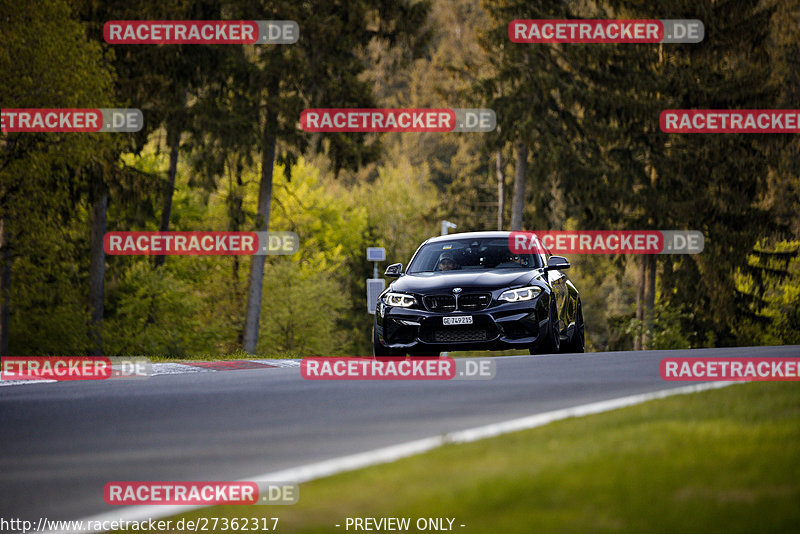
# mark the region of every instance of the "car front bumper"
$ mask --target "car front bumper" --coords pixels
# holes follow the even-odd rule
[[[471,312],[435,312],[412,308],[390,307],[379,301],[376,311],[375,325],[378,340],[387,349],[412,352],[437,352],[461,350],[484,350],[525,349],[537,346],[548,330],[550,294],[543,293],[531,301],[512,303],[494,303],[484,310]],[[443,325],[443,317],[455,317],[471,315],[474,323],[467,325]]]

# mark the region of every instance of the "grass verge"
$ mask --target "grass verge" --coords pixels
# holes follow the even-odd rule
[[[455,518],[453,531],[489,533],[573,532],[656,533],[696,532],[713,533],[800,532],[800,383],[752,383],[689,395],[673,397],[598,415],[560,421],[547,426],[462,445],[450,445],[419,456],[303,484],[299,503],[293,506],[208,508],[178,517],[280,517],[277,531],[288,533],[345,532],[346,517],[410,517],[412,526],[418,518],[437,517]]]
[[[197,361],[216,361],[239,360],[276,359],[296,359],[302,356],[295,354],[250,354],[242,350],[240,350],[232,353],[222,354],[201,354],[183,358],[155,355],[146,357],[155,363],[187,363]]]

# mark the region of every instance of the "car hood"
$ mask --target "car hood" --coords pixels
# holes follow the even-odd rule
[[[390,284],[390,289],[403,292],[428,294],[432,292],[441,291],[449,292],[456,287],[461,287],[464,291],[477,290],[490,291],[510,287],[518,287],[540,279],[541,273],[536,270],[515,270],[506,271],[452,272],[445,272],[406,274]]]

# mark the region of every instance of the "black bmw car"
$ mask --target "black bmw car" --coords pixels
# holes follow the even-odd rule
[[[541,253],[515,254],[509,247],[509,232],[471,232],[431,238],[424,242],[414,254],[405,272],[401,263],[392,264],[386,269],[385,276],[398,278],[380,295],[376,308],[373,338],[374,356],[437,355],[442,351],[473,350],[529,349],[531,353],[584,352],[584,326],[579,292],[562,271],[570,267],[566,258],[550,255],[540,246]]]

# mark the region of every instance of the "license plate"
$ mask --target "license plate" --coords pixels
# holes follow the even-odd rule
[[[452,316],[450,317],[443,317],[443,325],[456,325],[473,324],[473,316]]]

